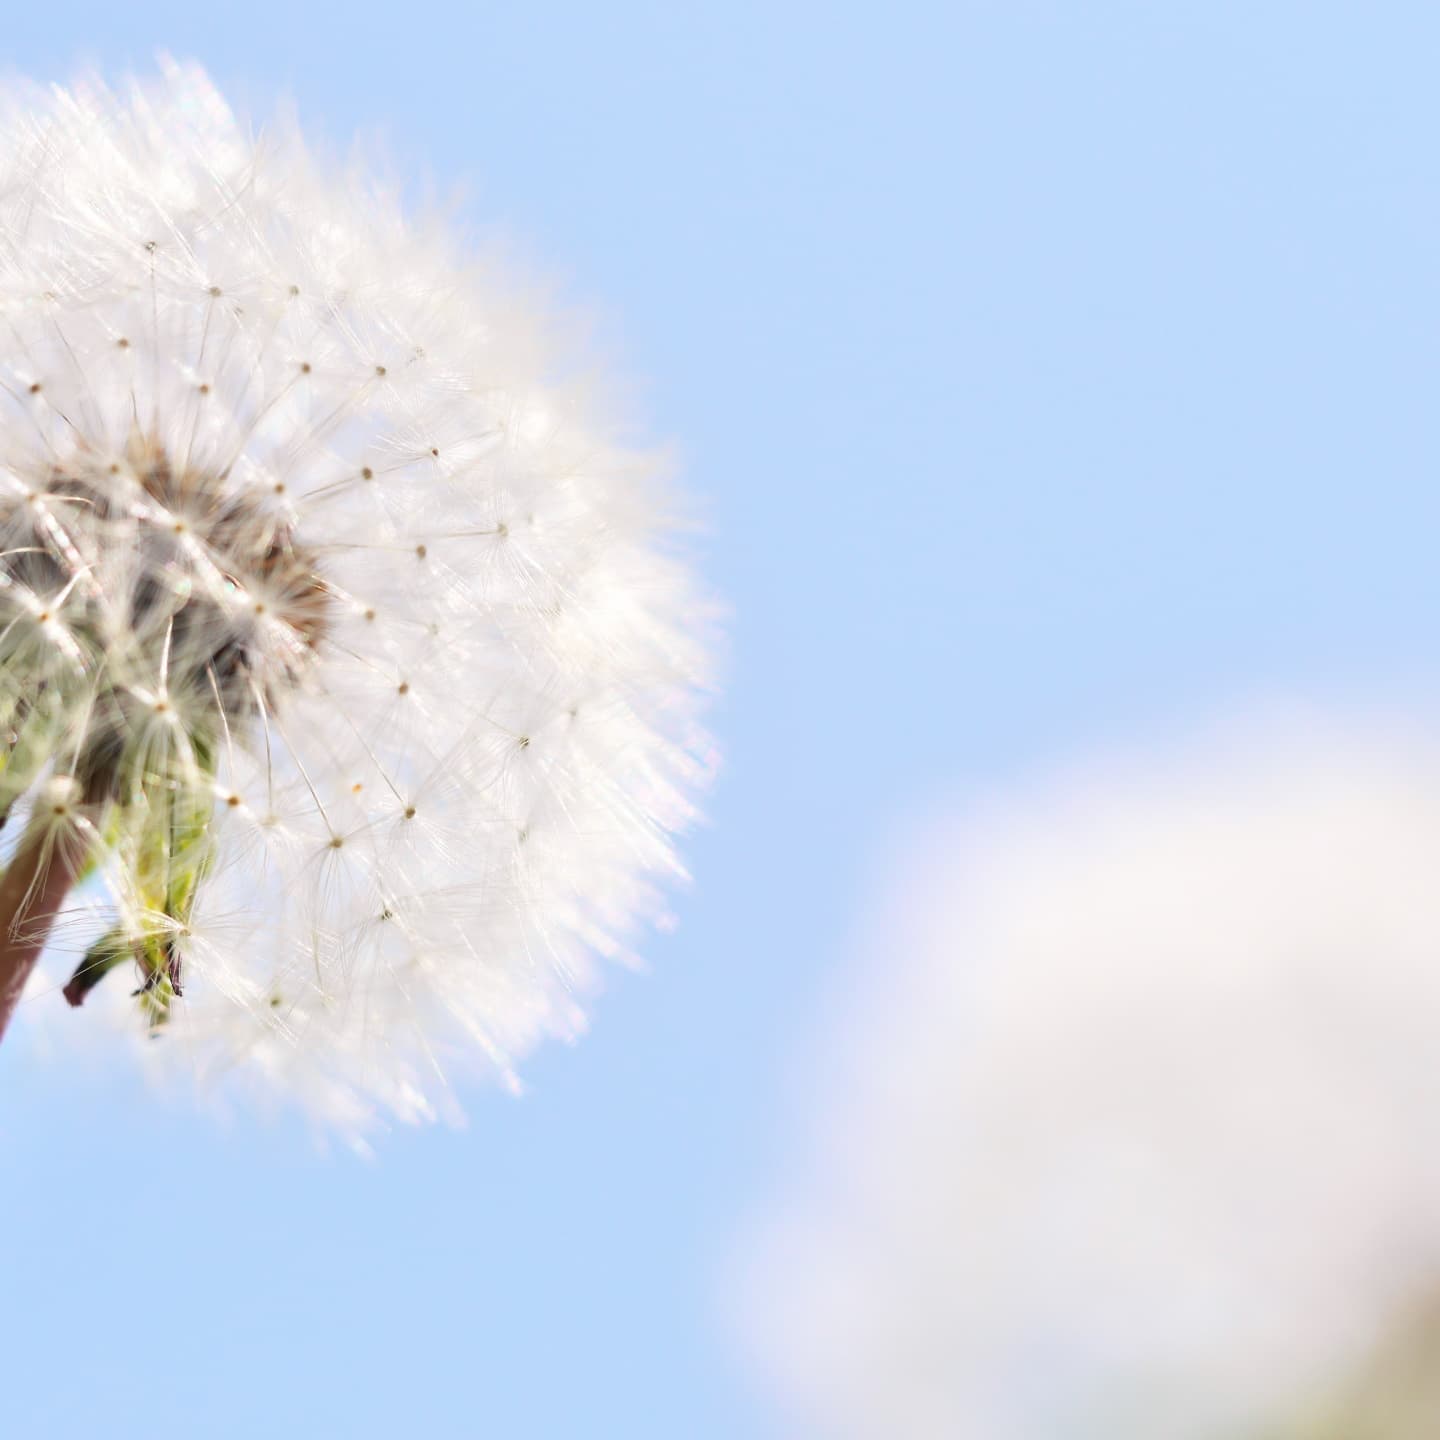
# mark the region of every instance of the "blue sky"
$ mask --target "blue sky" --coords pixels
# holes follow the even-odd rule
[[[1088,749],[1163,734],[1259,696],[1420,709],[1434,702],[1439,166],[1433,68],[1440,23],[1430,6],[1284,3],[610,6],[371,5],[92,5],[58,2],[7,15],[5,57],[19,72],[60,80],[85,58],[115,71],[165,49],[201,60],[231,96],[262,111],[282,91],[332,140],[378,128],[402,163],[469,186],[465,217],[500,229],[577,303],[593,307],[651,433],[674,443],[707,521],[706,574],[734,608],[727,693],[712,717],[727,758],[675,933],[652,941],[650,975],[613,974],[584,1044],[534,1056],[525,1100],[473,1095],[469,1129],[395,1132],[374,1165],[317,1153],[301,1126],[238,1117],[227,1129],[128,1080],[43,1065],[20,1046],[0,1051],[0,1221],[11,1241],[0,1335],[8,1430],[17,1435],[761,1436],[780,1431],[729,1347],[715,1297],[737,1225],[763,1198],[785,1141],[776,1120],[805,1040],[846,965],[861,898],[909,815]]]

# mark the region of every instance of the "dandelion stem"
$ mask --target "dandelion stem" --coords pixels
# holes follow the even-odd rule
[[[74,833],[57,832],[51,825],[32,824],[0,882],[0,1038],[4,1034],[35,964],[45,944],[59,910],[86,861],[87,848]]]

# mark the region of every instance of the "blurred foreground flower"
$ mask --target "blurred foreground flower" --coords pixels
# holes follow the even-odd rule
[[[861,986],[808,1074],[810,1156],[750,1245],[741,1312],[752,1351],[796,1416],[786,1433],[870,1440],[1405,1440],[1440,1433],[1440,1410],[1412,1429],[1440,1394],[1417,1384],[1404,1356],[1440,1357],[1435,1311],[1415,1313],[1440,1282],[1440,747],[1399,732],[1328,734],[1297,716],[1151,761],[1105,765],[916,837],[869,939]]]
[[[575,1033],[591,953],[616,954],[632,926],[657,914],[656,880],[678,869],[667,834],[687,821],[707,756],[696,718],[704,617],[686,570],[665,548],[672,519],[648,458],[625,451],[588,421],[580,394],[553,374],[531,319],[493,279],[457,258],[443,235],[406,227],[393,197],[361,175],[322,174],[293,132],[248,139],[200,71],[167,65],[163,80],[118,96],[99,86],[13,94],[0,117],[0,401],[8,411],[0,460],[0,820],[15,837],[0,891],[0,1030],[46,942],[72,953],[67,999],[78,1006],[111,969],[124,968],[149,1025],[174,1029],[175,1052],[203,1074],[240,1060],[345,1126],[363,1126],[376,1103],[407,1119],[429,1115],[454,1063],[477,1055],[499,1070],[543,1033]]]

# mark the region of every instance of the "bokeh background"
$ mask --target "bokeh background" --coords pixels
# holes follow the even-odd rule
[[[613,973],[583,1045],[534,1055],[525,1099],[470,1095],[468,1129],[393,1132],[373,1164],[319,1149],[298,1120],[216,1119],[105,1060],[50,1059],[22,1036],[0,1051],[0,1228],[7,1237],[0,1328],[5,1433],[22,1436],[761,1437],[795,1432],[735,1335],[729,1281],[812,1112],[827,1103],[807,1059],[864,952],[904,963],[862,934],[866,900],[932,815],[1095,749],[1148,743],[1260,699],[1423,715],[1435,702],[1440,176],[1439,13],[1423,3],[1130,3],[652,4],[100,3],[54,0],[6,10],[3,59],[17,72],[62,81],[88,60],[109,73],[149,66],[157,49],[201,60],[233,101],[260,119],[283,94],[336,146],[377,131],[419,192],[465,184],[460,216],[550,277],[557,304],[591,313],[599,352],[638,382],[631,398],[648,432],[673,446],[707,529],[702,563],[733,611],[726,689],[712,716],[726,758],[674,933],[649,942],[650,974]]]

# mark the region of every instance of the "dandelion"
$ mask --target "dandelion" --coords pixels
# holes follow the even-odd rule
[[[1397,725],[1333,729],[1303,715],[1260,719],[1151,757],[1121,756],[936,825],[904,848],[893,895],[873,915],[862,968],[806,1083],[816,1102],[772,1211],[746,1242],[735,1302],[756,1362],[795,1413],[785,1433],[855,1439],[1065,1440],[1393,1440],[1435,1434],[1440,1325],[1440,1101],[1435,1042],[1440,950],[1440,746]]]
[[[12,839],[0,891],[0,1031],[45,946],[73,951],[64,997],[77,1006],[126,971],[141,1020],[198,1074],[246,1070],[356,1129],[380,1109],[411,1120],[433,1114],[454,1069],[476,1059],[509,1078],[513,1059],[545,1033],[574,1034],[593,955],[622,955],[628,933],[658,912],[660,881],[679,871],[670,836],[687,821],[708,760],[695,715],[704,671],[703,606],[667,538],[674,522],[647,457],[628,452],[591,421],[576,387],[557,378],[525,313],[439,234],[408,226],[381,185],[358,176],[325,174],[294,131],[249,139],[199,69],[166,64],[162,79],[118,95],[99,85],[13,96],[0,115],[0,760],[0,823]]]

